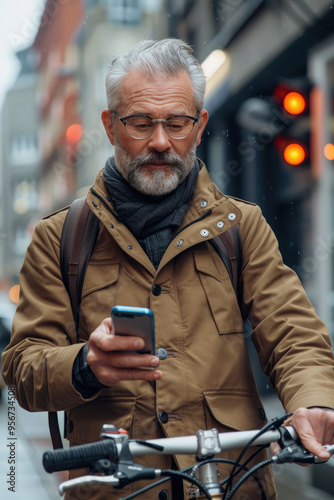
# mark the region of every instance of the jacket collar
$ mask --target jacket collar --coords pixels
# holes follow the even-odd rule
[[[179,253],[196,244],[202,243],[220,234],[239,222],[242,216],[241,212],[229,197],[220,192],[211,179],[204,163],[200,161],[201,168],[195,190],[180,228],[163,257],[159,266],[158,270]],[[135,239],[124,225],[119,221],[103,181],[103,169],[97,176],[94,184],[87,195],[87,202],[91,209],[114,237],[116,229],[119,235],[116,239],[126,252],[128,243]],[[138,259],[146,265],[149,260],[146,255]],[[127,239],[127,243],[122,245],[125,235]],[[110,225],[114,228],[110,231]]]

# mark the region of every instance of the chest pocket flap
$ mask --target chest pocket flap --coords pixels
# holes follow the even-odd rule
[[[86,272],[84,284],[83,288],[82,299],[88,295],[96,291],[100,290],[109,286],[113,284],[118,281],[119,272],[120,266],[120,262],[113,260],[91,260],[89,264]]]

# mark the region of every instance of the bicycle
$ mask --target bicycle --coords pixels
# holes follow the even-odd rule
[[[282,427],[283,422],[290,415],[283,415],[270,421],[261,430],[220,433],[215,429],[198,431],[196,435],[143,441],[139,440],[129,440],[126,431],[107,424],[103,426],[100,441],[84,445],[75,446],[71,448],[45,452],[43,456],[43,466],[48,473],[86,467],[90,470],[88,475],[66,481],[59,485],[60,495],[75,487],[94,484],[109,485],[120,489],[129,483],[144,479],[164,478],[122,499],[129,500],[168,480],[175,475],[196,485],[198,489],[194,498],[199,499],[231,500],[239,488],[250,476],[254,477],[261,493],[261,500],[267,499],[260,480],[256,477],[256,472],[271,464],[282,464],[287,462],[310,463],[317,464],[327,462],[313,455],[301,444],[293,427]],[[147,454],[196,454],[197,462],[193,466],[180,471],[149,468],[133,463],[133,457]],[[238,458],[233,464],[232,472],[229,477],[219,480],[216,464],[221,461],[231,463],[229,460],[214,458],[220,451],[243,448]],[[277,441],[282,449],[280,453],[248,469],[247,465],[257,453],[272,442]],[[252,455],[245,463],[241,462],[245,452],[252,446],[257,447]],[[333,455],[334,445],[328,445],[324,447]],[[243,475],[233,482],[243,470]]]

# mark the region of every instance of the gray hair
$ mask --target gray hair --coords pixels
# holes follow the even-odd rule
[[[151,40],[146,40],[138,43],[127,53],[116,58],[111,64],[105,81],[107,100],[109,110],[116,110],[121,102],[120,96],[122,83],[125,76],[132,70],[143,72],[149,79],[158,74],[165,77],[176,76],[182,71],[186,71],[190,78],[192,85],[195,103],[198,112],[203,108],[206,83],[202,68],[196,58],[194,57],[192,48],[182,40],[176,39],[168,38],[159,41]]]

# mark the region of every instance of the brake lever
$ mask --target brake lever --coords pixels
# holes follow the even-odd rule
[[[77,486],[89,485],[96,484],[111,485],[115,487],[119,485],[119,479],[114,477],[113,475],[109,476],[103,476],[87,475],[68,480],[60,484],[58,488],[61,496],[67,491],[76,487]]]
[[[301,443],[299,439],[296,441],[292,438],[289,432],[286,427],[282,427],[278,430],[280,430],[281,438],[277,441],[283,451],[271,458],[274,463],[279,463],[296,462],[312,464],[318,464],[327,462],[330,459],[322,459],[309,452]],[[334,452],[334,445],[325,445],[324,447],[332,456]]]

